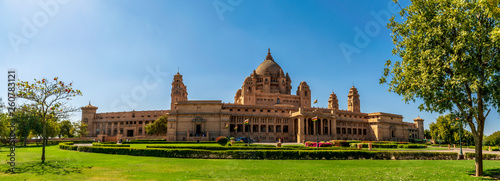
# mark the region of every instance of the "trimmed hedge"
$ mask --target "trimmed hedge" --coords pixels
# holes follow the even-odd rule
[[[334,146],[350,147],[350,144],[353,143],[361,143],[361,141],[359,140],[330,140],[332,141],[328,141]]]
[[[81,140],[69,141],[65,140],[67,141],[53,141],[49,140],[48,143],[48,145],[58,145],[60,143],[65,143],[69,142],[76,143],[91,143],[95,141],[91,140]],[[41,142],[40,143],[41,145]]]
[[[116,144],[106,144],[98,143],[94,142],[93,144],[92,142],[92,146],[96,146],[107,147],[130,147],[130,145]]]
[[[131,140],[131,142],[149,142],[154,141],[152,142],[159,141],[166,141],[166,139],[133,139],[135,140]]]
[[[409,160],[413,159],[426,160],[452,160],[457,158],[458,153],[446,152],[401,152],[379,151],[346,150],[341,151],[333,150],[233,150],[217,151],[188,149],[169,149],[149,148],[145,149],[135,148],[123,148],[101,147],[80,146],[78,150],[82,152],[88,152],[114,154],[140,156],[151,156],[177,158],[206,158],[229,159],[304,159],[308,160],[315,159],[340,160],[347,159],[382,159],[386,160],[390,159],[397,160]]]
[[[115,142],[110,141],[108,142],[96,142],[94,143],[103,144],[118,144]]]
[[[398,148],[398,145],[396,144],[378,144],[374,143],[373,145],[372,143],[372,148]],[[352,143],[351,142],[350,147],[355,148],[357,148],[357,145],[360,144],[360,143]],[[361,143],[362,144],[363,148],[368,148],[368,143]]]
[[[59,148],[65,150],[77,150],[78,146],[73,146],[73,142],[63,142],[59,143]]]
[[[124,142],[121,144],[183,144],[190,143],[188,144],[197,143],[199,142],[195,141],[141,141],[137,140],[137,141],[132,140],[129,142]],[[216,142],[214,141],[201,141],[198,143],[212,143],[216,144]]]
[[[399,143],[398,148],[411,148],[420,149],[427,148],[427,145],[423,144],[400,144]]]
[[[500,160],[500,155],[494,154],[483,154],[483,160]],[[469,160],[474,160],[475,158],[475,153],[465,153],[465,158]]]
[[[227,146],[225,147],[216,145],[212,146],[185,146],[165,145],[154,145],[150,146],[145,146],[148,148],[153,148],[174,149],[191,149],[212,150],[359,150],[355,148],[337,147],[322,147],[318,148],[308,147],[300,146],[302,147],[283,147],[279,148],[274,146],[270,147],[258,147],[250,146],[252,147],[242,146]]]

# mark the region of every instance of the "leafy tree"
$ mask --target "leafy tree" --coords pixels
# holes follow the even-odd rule
[[[167,115],[163,115],[150,124],[145,127],[146,133],[149,135],[162,135],[167,133],[168,125],[168,117]]]
[[[500,145],[500,131],[497,131],[491,134],[492,135],[487,136],[485,140],[486,140],[485,142],[487,146],[496,146]]]
[[[10,133],[10,128],[9,130],[7,126],[10,124],[10,121],[8,117],[8,114],[0,112],[0,138],[7,138]]]
[[[59,123],[60,133],[59,132],[59,137],[66,137],[70,138],[74,137],[74,125],[68,120],[64,120]]]
[[[493,108],[500,112],[500,61],[500,45],[493,35],[498,24],[498,18],[493,17],[486,11],[488,7],[480,0],[442,0],[438,1],[414,0],[411,5],[402,9],[399,14],[403,17],[401,22],[395,20],[394,15],[390,20],[388,27],[391,31],[395,47],[392,52],[403,59],[395,62],[387,61],[380,83],[387,83],[390,91],[401,95],[406,102],[422,99],[424,103],[419,106],[420,110],[443,113],[449,111],[460,113],[460,117],[466,121],[470,128],[475,139],[475,156],[476,176],[483,176],[482,145],[485,119]]]
[[[439,139],[442,140],[444,144],[445,143],[453,144],[454,143],[458,143],[459,137],[458,138],[459,130],[459,125],[458,121],[455,121],[456,116],[451,114],[446,114],[448,115],[443,115],[439,116],[436,120],[436,123],[433,122],[429,124],[430,131],[431,137],[435,140]],[[457,135],[456,137],[454,136]],[[438,137],[439,134],[439,138]]]
[[[33,105],[32,107],[36,110],[42,125],[42,136],[43,140],[47,140],[48,136],[47,132],[48,122],[54,131],[56,127],[49,121],[55,121],[51,118],[65,118],[72,112],[78,111],[77,107],[72,107],[67,104],[67,101],[76,96],[82,95],[80,91],[72,88],[72,83],[67,84],[62,81],[58,81],[57,77],[52,80],[43,79],[39,80],[36,79],[32,82],[18,80],[17,87],[18,92],[17,97],[25,99]],[[42,155],[41,159],[43,164],[45,161],[45,146],[46,141],[43,141],[42,151]]]
[[[431,133],[429,129],[425,129],[424,131],[424,135],[425,139],[431,139]]]
[[[16,121],[16,134],[20,140],[23,140],[25,146],[30,134],[32,131],[37,129],[37,127],[40,131],[41,129],[40,119],[37,114],[36,109],[34,109],[28,105],[24,105],[14,111],[13,117]]]
[[[84,123],[80,121],[76,121],[78,122],[73,123],[73,131],[76,135],[74,136],[81,138],[87,136],[89,132],[87,130],[87,124]]]

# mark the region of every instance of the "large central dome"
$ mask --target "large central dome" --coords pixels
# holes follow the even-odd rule
[[[266,73],[266,69],[272,75],[279,75],[282,70],[280,66],[274,61],[272,55],[271,57],[270,49],[268,49],[268,55],[267,55],[265,60],[257,67],[256,71],[257,75],[263,75]]]

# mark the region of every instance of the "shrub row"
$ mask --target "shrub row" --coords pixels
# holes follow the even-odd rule
[[[452,160],[457,158],[458,154],[449,152],[400,152],[378,151],[345,150],[341,151],[331,150],[234,150],[216,151],[206,150],[184,149],[169,149],[149,148],[145,149],[135,148],[123,148],[101,147],[79,146],[78,150],[82,152],[88,152],[114,154],[140,156],[153,156],[160,157],[183,158],[206,158],[229,159],[308,159],[326,159],[330,160],[345,159],[383,159],[408,160],[412,159],[431,160]]]
[[[73,146],[73,142],[63,142],[59,143],[59,148],[65,150],[77,150],[78,146]]]
[[[96,146],[107,147],[129,147],[131,146],[127,144],[123,145],[125,144],[108,144],[98,143],[94,142],[93,144],[92,142],[92,146]]]
[[[96,142],[94,143],[105,144],[118,144],[116,142],[110,141],[108,142]]]
[[[355,148],[341,147],[322,147],[318,148],[312,147],[306,147],[302,146],[298,147],[280,147],[282,148],[274,147],[256,147],[252,146],[248,147],[249,146],[220,146],[216,145],[212,146],[185,146],[165,145],[153,145],[149,146],[145,146],[148,148],[153,148],[174,149],[191,149],[212,150],[359,150]]]
[[[351,143],[361,143],[361,141],[359,140],[332,140],[328,142],[332,143],[333,146],[336,146],[349,147]]]
[[[398,148],[414,148],[418,149],[427,148],[427,145],[423,144],[398,144]]]
[[[321,142],[319,143],[319,147],[332,147],[333,145],[332,143],[328,142],[324,143],[326,142]],[[309,142],[305,142],[305,146],[308,147],[317,147],[317,145],[318,147],[317,142],[311,142],[307,141]]]
[[[142,141],[138,140],[136,141],[132,140],[129,142],[124,142],[121,144],[183,144],[190,143],[190,144],[194,143],[198,143],[197,141]],[[199,143],[217,143],[214,141],[200,141]]]
[[[483,154],[483,160],[500,160],[500,155],[494,154]],[[465,155],[466,159],[473,160],[475,159],[475,153],[465,153]]]
[[[95,141],[91,140],[82,140],[66,141],[68,140],[64,141],[65,140],[51,141],[49,139],[48,144],[49,145],[58,145],[60,143],[70,142],[77,143],[77,144],[80,143],[91,143]],[[41,142],[40,143],[41,145]]]
[[[372,144],[372,148],[398,148],[398,145],[396,144],[378,144],[374,143],[376,144]],[[357,145],[360,144],[360,143],[352,143],[351,142],[350,147],[355,148],[357,148]],[[368,148],[368,143],[361,143],[362,144],[363,148]]]
[[[135,139],[130,141],[131,142],[149,142],[154,141],[152,142],[159,141],[166,141],[166,139]]]

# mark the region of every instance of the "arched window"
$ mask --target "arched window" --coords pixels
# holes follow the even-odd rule
[[[277,104],[280,104],[280,100],[281,99],[277,98]]]

